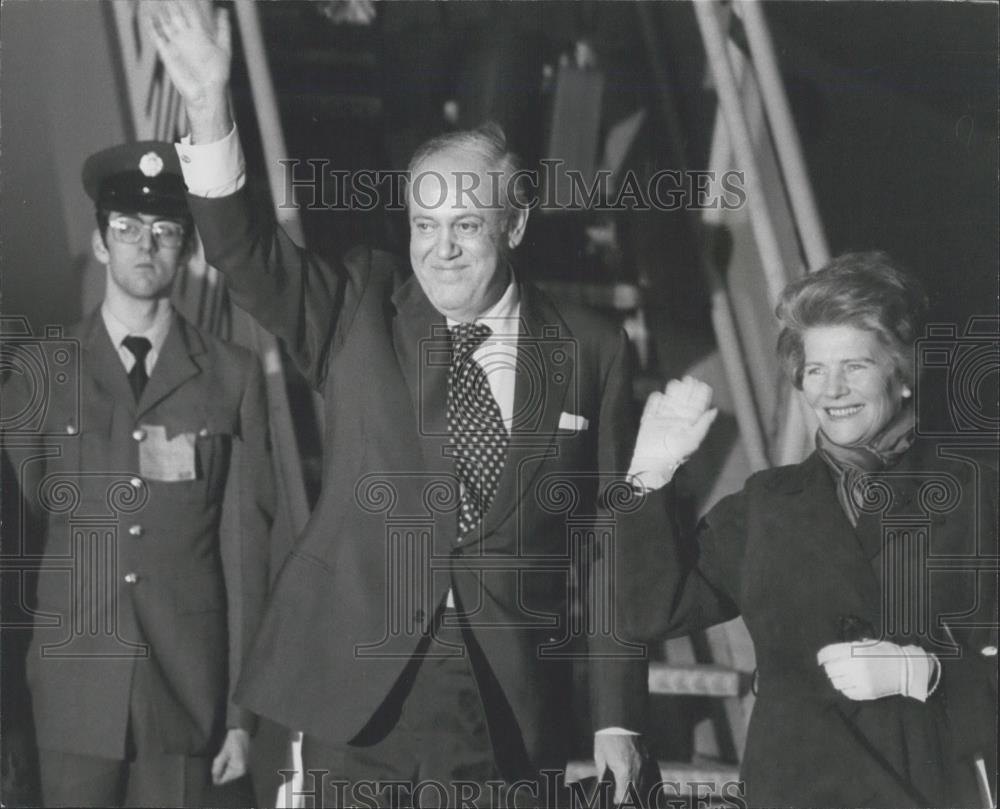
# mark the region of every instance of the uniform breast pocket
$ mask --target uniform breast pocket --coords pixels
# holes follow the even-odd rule
[[[198,478],[204,480],[209,492],[221,496],[231,467],[234,442],[239,436],[239,427],[237,414],[218,411],[209,413],[204,425],[199,428],[195,444],[195,459]]]
[[[145,436],[140,445],[140,468],[142,477],[154,485],[160,496],[170,499],[209,502],[220,499],[229,469],[232,446],[237,427],[235,417],[211,411],[201,417],[172,418],[162,425],[143,424],[141,428]]]

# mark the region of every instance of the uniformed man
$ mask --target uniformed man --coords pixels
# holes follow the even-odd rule
[[[79,399],[70,385],[48,384],[40,391],[29,374],[12,374],[3,387],[7,415],[47,395],[31,452],[13,452],[26,504],[37,517],[44,543],[33,638],[26,667],[39,748],[42,796],[47,806],[189,806],[222,801],[213,788],[244,775],[254,717],[228,701],[245,648],[254,632],[267,583],[267,544],[272,512],[267,418],[260,366],[251,352],[218,339],[184,319],[170,304],[171,287],[195,240],[175,150],[167,143],[143,142],[112,147],[87,159],[83,183],[96,204],[98,226],[92,237],[93,254],[106,268],[106,291],[101,307],[68,332],[79,351]]]

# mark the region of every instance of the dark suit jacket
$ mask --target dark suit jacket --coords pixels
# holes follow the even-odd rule
[[[325,399],[324,486],[312,517],[280,572],[263,625],[237,696],[248,708],[333,743],[351,740],[365,727],[412,657],[450,586],[456,591],[483,659],[472,658],[482,685],[493,676],[520,732],[503,738],[511,758],[536,766],[564,763],[570,705],[570,658],[588,652],[594,725],[641,729],[646,688],[643,650],[615,638],[617,602],[632,595],[625,572],[612,564],[619,545],[642,543],[643,537],[617,530],[614,508],[596,508],[606,489],[618,494],[634,441],[628,347],[624,334],[588,310],[554,303],[530,285],[522,285],[514,429],[497,496],[477,535],[457,542],[457,491],[444,416],[448,354],[445,321],[395,257],[360,248],[331,265],[300,249],[251,208],[246,190],[222,199],[189,198],[210,262],[227,274],[234,300],[278,336]],[[583,610],[592,612],[589,630],[569,623],[576,561],[597,597],[586,599]],[[586,429],[558,429],[563,412],[587,418]],[[625,491],[618,509],[638,507]]]
[[[651,596],[630,624],[638,637],[680,634],[741,614],[754,641],[759,683],[742,769],[750,806],[927,806],[900,786],[890,767],[935,806],[975,805],[976,793],[969,762],[976,753],[995,763],[996,657],[988,654],[996,642],[997,528],[995,452],[940,449],[930,442],[917,442],[894,469],[875,475],[868,508],[854,529],[838,504],[833,478],[824,461],[815,453],[802,463],[752,475],[743,490],[720,501],[700,523],[695,559],[687,558],[673,526],[656,564],[647,565],[638,584]],[[860,702],[849,701],[832,687],[815,657],[823,646],[840,641],[840,618],[856,617],[887,639],[903,645],[914,643],[938,655],[944,667],[940,686],[926,703],[899,696]]]
[[[35,395],[48,396],[40,431],[34,435],[6,435],[6,448],[14,460],[36,531],[43,535],[42,568],[38,580],[35,628],[26,664],[39,746],[47,749],[112,758],[125,756],[132,671],[146,651],[152,716],[164,752],[216,754],[227,725],[251,728],[253,717],[228,700],[244,651],[258,622],[267,586],[268,533],[273,509],[267,414],[259,363],[248,350],[222,342],[177,316],[137,407],[125,371],[97,311],[68,333],[79,346],[79,386],[51,384],[47,392],[33,388],[27,375],[13,375],[4,386],[5,410],[14,414]],[[139,459],[140,425],[163,426],[169,438],[185,432],[195,437],[196,479],[167,482],[142,479]],[[220,529],[224,509],[233,509],[227,530]]]

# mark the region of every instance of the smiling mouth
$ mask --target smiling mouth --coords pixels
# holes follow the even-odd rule
[[[859,405],[831,408],[829,407],[825,409],[829,416],[835,419],[844,418],[848,418],[860,412],[865,405]]]

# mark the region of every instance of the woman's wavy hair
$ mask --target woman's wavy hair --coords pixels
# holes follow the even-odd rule
[[[913,345],[923,329],[928,309],[928,299],[922,285],[884,251],[848,252],[833,259],[821,269],[789,284],[782,293],[775,313],[782,327],[777,341],[777,353],[783,369],[796,388],[801,389],[804,363],[803,334],[807,329],[824,326],[848,325],[874,333],[893,361],[900,382],[912,386],[914,381]]]

